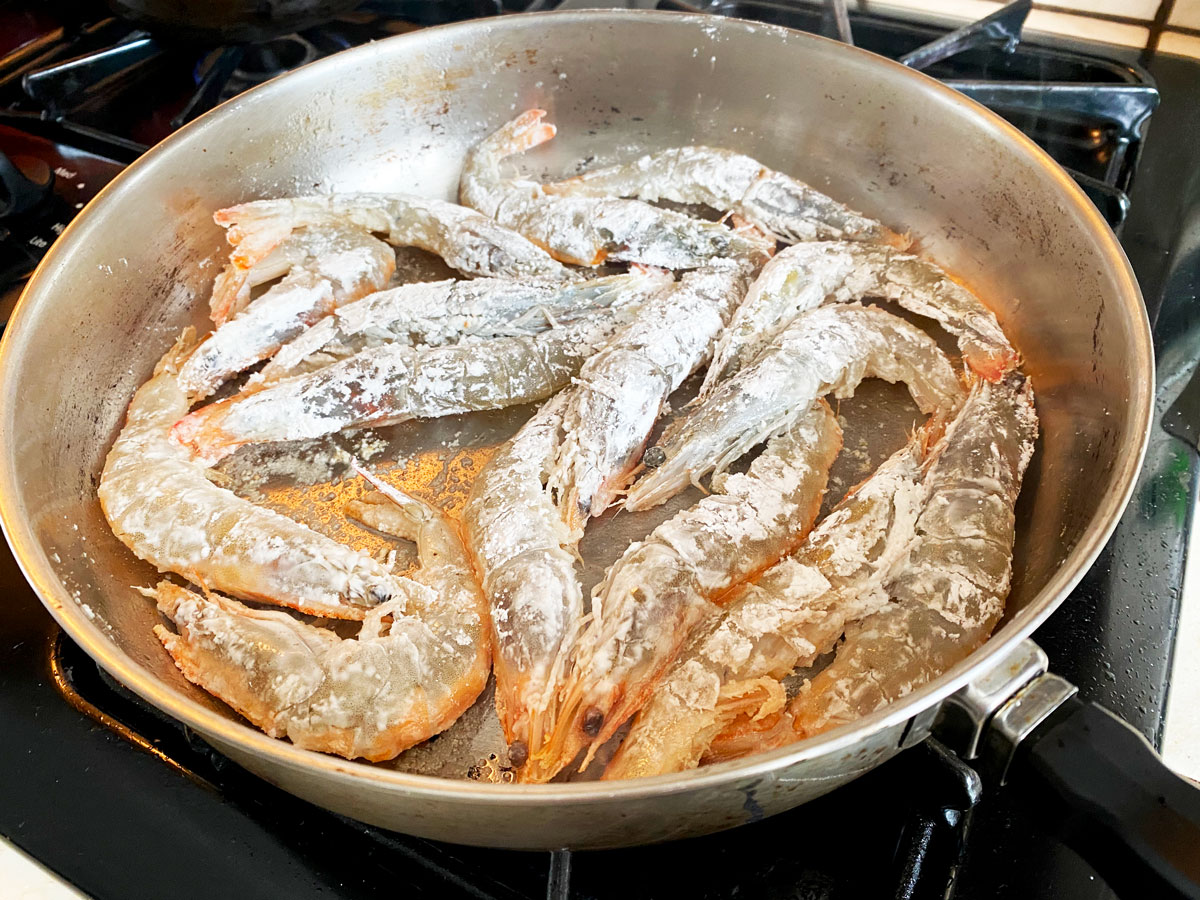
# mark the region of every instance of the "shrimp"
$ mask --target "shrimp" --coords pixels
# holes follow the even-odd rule
[[[549,400],[506,445],[500,448],[478,475],[461,516],[466,544],[472,549],[490,611],[496,685],[496,708],[509,749],[510,760],[524,778],[523,767],[529,758],[540,753],[556,715],[557,690],[565,671],[567,642],[583,617],[583,597],[576,566],[577,535],[568,528],[545,483],[559,441],[572,388]]]
[[[594,267],[607,260],[639,262],[671,269],[696,268],[718,257],[746,259],[761,264],[774,250],[774,242],[752,228],[738,230],[654,207],[640,201],[588,196],[565,196],[548,193],[541,184],[527,180],[502,178],[501,162],[553,138],[556,128],[541,121],[546,112],[536,108],[521,115],[478,144],[467,156],[460,183],[460,200],[528,238],[562,262]]]
[[[255,505],[210,482],[204,466],[170,436],[171,426],[188,411],[188,399],[177,374],[193,343],[190,329],[159,363],[152,378],[137,391],[130,404],[126,422],[106,460],[98,491],[101,507],[115,535],[139,557],[156,566],[160,572],[175,572],[207,590],[221,590],[234,596],[334,618],[363,619],[366,610],[399,596],[401,583],[379,562],[280,514]]]
[[[902,557],[914,534],[921,501],[920,472],[922,436],[918,436],[887,460],[815,528],[797,552],[770,567],[757,582],[737,589],[721,614],[700,631],[636,716],[632,727],[603,774],[605,780],[659,774],[695,767],[719,734],[754,702],[764,716],[782,707],[785,700],[777,682],[798,666],[808,665],[834,645],[845,621],[872,613],[888,602],[881,583],[895,561]]]
[[[750,273],[747,267],[728,265],[697,270],[684,275],[681,281],[646,301],[629,322],[599,352],[584,364],[576,381],[581,385],[564,417],[565,436],[557,454],[549,480],[570,527],[581,530],[588,517],[601,514],[626,487],[647,440],[669,395],[705,360],[748,286]]]
[[[671,281],[669,274],[655,270],[567,283],[552,279],[513,280],[484,278],[472,280],[409,284],[373,294],[337,309],[335,315],[325,318],[280,349],[262,371],[250,379],[253,386],[263,385],[320,368],[370,347],[394,342],[432,346],[454,342],[463,336],[495,337],[533,334],[604,307],[617,306],[650,293],[653,288]]]
[[[1015,522],[1014,505],[1033,450],[1038,428],[1031,384],[1018,372],[997,384],[981,381],[971,392],[961,412],[931,452],[924,481],[925,501],[908,554],[893,569],[886,588],[891,600],[884,608],[848,627],[834,660],[788,706],[796,739],[811,736],[861,717],[907,694],[945,672],[980,646],[989,636],[1002,615],[1010,585]]]
[[[180,368],[179,382],[195,401],[208,396],[227,378],[272,355],[284,344],[341,305],[383,288],[395,269],[395,255],[390,247],[360,229],[337,227],[299,229],[272,251],[272,255],[292,263],[285,278],[204,339]],[[273,271],[277,264],[269,258],[262,262]]]
[[[546,192],[561,195],[634,197],[649,202],[664,200],[689,204],[704,204],[717,210],[739,216],[782,241],[847,240],[887,243],[904,250],[909,240],[873,219],[856,212],[806,184],[767,167],[752,158],[729,150],[702,146],[684,146],[645,155],[631,163],[599,169],[545,187]]]
[[[993,382],[1021,363],[993,314],[975,294],[951,280],[944,271],[932,263],[892,248],[843,241],[800,244],[784,249],[762,269],[718,346],[700,393],[705,396],[755,358],[800,313],[831,302],[850,302],[869,296],[891,300],[917,314],[933,318],[955,335],[971,369]]]
[[[585,768],[595,750],[644,704],[693,631],[705,619],[715,613],[728,590],[776,561],[802,541],[818,513],[830,467],[841,446],[841,431],[828,404],[821,400],[790,429],[772,440],[746,473],[716,480],[721,493],[706,498],[659,526],[643,541],[630,546],[593,592],[591,620],[574,647],[569,671],[560,692],[564,698],[556,728],[540,766],[546,779],[568,764],[584,746],[589,750]]]
[[[450,346],[419,348],[401,344],[388,344],[371,348],[338,363],[205,406],[181,419],[172,430],[174,438],[189,447],[204,461],[212,465],[247,443],[313,439],[347,429],[393,424],[415,418],[444,416],[517,405],[544,399],[566,385],[587,358],[612,334],[622,321],[617,311],[605,310],[571,324],[534,335],[461,342]]]
[[[851,395],[859,382],[867,375],[905,383],[921,411],[951,413],[963,399],[963,391],[949,362],[930,337],[914,326],[878,308],[854,304],[818,308],[796,317],[755,362],[721,385],[683,417],[672,424],[658,444],[666,461],[634,484],[625,506],[634,511],[660,504],[710,470],[719,471],[763,439],[782,430],[819,397],[829,393],[842,397]]]
[[[391,245],[416,247],[440,255],[448,265],[465,274],[514,278],[547,277],[563,280],[572,277],[570,272],[525,238],[473,210],[444,201],[401,194],[352,193],[253,201],[218,211],[213,219],[228,229],[227,238],[234,247],[229,266],[216,281],[211,301],[213,320],[219,324],[248,303],[251,282],[263,274],[255,271],[272,249],[298,227],[345,223],[382,235]]]
[[[416,542],[421,567],[409,578],[397,578],[401,592],[369,613],[357,637],[343,640],[327,629],[308,624],[280,611],[256,610],[215,593],[204,597],[163,581],[156,591],[159,609],[175,624],[176,632],[159,625],[154,630],[185,676],[221,699],[274,738],[286,737],[299,747],[374,761],[385,760],[449,727],[477,698],[486,684],[490,667],[490,644],[485,631],[482,597],[473,577],[470,560],[454,525],[440,512],[373,479],[385,491],[348,505],[348,513],[373,527]]]

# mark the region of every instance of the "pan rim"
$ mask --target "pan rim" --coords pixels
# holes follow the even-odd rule
[[[518,784],[493,785],[397,771],[303,749],[266,735],[243,720],[230,718],[165,685],[118,647],[84,612],[57,575],[25,517],[16,508],[17,474],[9,456],[0,467],[0,525],[23,575],[56,621],[99,665],[149,703],[207,737],[284,766],[314,771],[338,781],[368,781],[429,798],[454,798],[498,806],[523,805],[533,799],[576,801],[659,797],[776,773],[806,760],[853,749],[866,735],[900,724],[936,704],[979,673],[990,669],[1056,609],[1091,566],[1117,525],[1135,487],[1146,451],[1154,409],[1154,359],[1148,316],[1137,282],[1121,246],[1089,199],[1047,153],[996,114],[929,77],[883,57],[826,38],[773,25],[737,19],[655,10],[583,10],[526,14],[520,18],[551,18],[566,25],[622,25],[634,17],[647,23],[669,22],[714,29],[765,31],[824,52],[859,54],[899,78],[918,79],[943,102],[959,107],[982,127],[991,129],[1047,171],[1061,189],[1061,199],[1089,224],[1114,275],[1120,279],[1119,296],[1134,308],[1131,320],[1147,371],[1131,373],[1128,417],[1140,429],[1138,452],[1126,454],[1111,478],[1121,489],[1105,498],[1075,547],[1029,603],[966,660],[907,697],[861,719],[795,745],[689,771],[620,781],[536,785]],[[41,292],[61,260],[69,259],[73,233],[80,231],[111,199],[180,143],[246,103],[266,101],[282,79],[321,78],[323,68],[346,65],[348,57],[364,61],[404,41],[418,42],[431,33],[488,31],[508,27],[515,17],[475,20],[423,29],[337,53],[270,81],[224,103],[168,137],[126,168],[71,222],[30,279],[0,342],[0,390],[12,380],[14,348],[32,304],[24,301]],[[0,421],[0,434],[9,430],[6,414]]]

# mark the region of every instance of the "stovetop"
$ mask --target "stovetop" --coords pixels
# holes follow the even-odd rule
[[[548,855],[456,847],[385,832],[321,811],[252,777],[114,685],[58,630],[23,580],[6,547],[0,550],[0,833],[94,897],[373,897],[392,892],[449,897],[765,897],[830,898],[943,896],[952,877],[960,898],[1104,898],[1112,894],[1072,852],[1045,835],[1038,818],[1010,789],[982,789],[970,771],[932,744],[908,752],[844,788],[790,813],[707,838],[631,850]],[[955,40],[966,50],[942,58],[945,29],[862,14],[849,17],[856,44],[911,61],[990,104],[1028,132],[1070,169],[1114,225],[1139,278],[1155,330],[1159,382],[1158,411],[1144,470],[1118,531],[1072,597],[1035,635],[1057,671],[1154,740],[1160,740],[1188,533],[1196,489],[1196,386],[1188,386],[1200,352],[1200,62],[1059,40],[1016,44],[1015,12]],[[18,159],[24,177],[54,173],[51,202],[19,217],[0,217],[0,246],[22,255],[7,271],[16,280],[37,258],[69,216],[145,146],[220,99],[259,70],[414,27],[437,4],[376,1],[347,18],[268,48],[188,47],[163,43],[82,5],[81,27],[66,26],[67,48],[49,39],[0,72],[0,150]],[[714,1],[703,8],[836,34],[836,20],[819,4]],[[0,2],[0,55],[61,25],[43,8]],[[441,4],[439,16],[497,12],[499,5]],[[122,49],[99,64],[63,65],[114,43]]]

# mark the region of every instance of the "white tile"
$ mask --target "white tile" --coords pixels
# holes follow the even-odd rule
[[[1193,527],[1190,535],[1178,628],[1176,634],[1162,745],[1162,756],[1166,764],[1178,773],[1200,782],[1200,527]],[[1193,514],[1193,523],[1200,526],[1200,503]]]
[[[50,872],[7,841],[0,839],[0,884],[4,900],[89,900],[86,896],[73,887]]]
[[[1169,32],[1162,33],[1158,47],[1160,52],[1196,58],[1200,59],[1200,37]]]
[[[1084,13],[1096,13],[1152,21],[1160,4],[1160,0],[1046,0],[1046,2],[1037,5],[1051,6],[1078,11]]]
[[[1176,0],[1167,24],[1200,29],[1200,0]]]
[[[1069,36],[1074,38],[1135,47],[1145,47],[1150,32],[1145,27],[1112,22],[1078,15],[1035,10],[1029,14],[1024,32],[1027,35],[1038,32]]]
[[[860,0],[851,7],[882,15],[912,16],[913,13],[926,13],[955,20],[970,21],[985,17],[1001,8],[1005,4],[988,0],[878,0]]]

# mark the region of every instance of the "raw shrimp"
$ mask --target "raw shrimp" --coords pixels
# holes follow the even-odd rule
[[[337,223],[353,225],[381,235],[392,245],[416,247],[440,255],[448,265],[466,274],[515,278],[544,277],[568,279],[571,273],[527,239],[475,211],[448,202],[402,194],[351,193],[347,194],[253,201],[218,211],[213,217],[218,224],[228,228],[227,238],[234,247],[229,267],[219,277],[211,300],[213,319],[219,324],[247,303],[252,282],[261,276],[259,263],[296,228]]]
[[[672,269],[693,268],[707,264],[716,257],[741,258],[760,263],[769,258],[775,243],[753,228],[732,230],[719,223],[707,222],[638,201],[602,197],[557,195],[546,192],[541,184],[528,180],[502,178],[501,162],[553,138],[556,128],[541,121],[546,111],[536,109],[527,111],[478,144],[467,156],[460,183],[460,200],[527,237],[561,261],[586,266],[598,265],[606,260],[632,261]]]
[[[561,689],[563,701],[557,727],[539,769],[547,779],[571,761],[584,746],[592,753],[644,704],[697,625],[717,611],[720,600],[733,587],[776,561],[802,541],[818,513],[830,466],[841,447],[841,431],[829,404],[820,401],[790,429],[772,440],[746,473],[715,480],[720,493],[706,498],[659,526],[643,541],[630,546],[593,592],[591,619],[573,650],[570,669]]]
[[[914,313],[935,319],[956,337],[968,363],[974,371],[993,382],[1020,364],[1019,356],[1009,343],[992,312],[971,292],[953,281],[937,265],[891,248],[844,241],[798,244],[782,251],[763,268],[719,343],[700,395],[710,394],[718,384],[752,361],[799,313],[832,302],[850,302],[869,296],[892,300]]]
[[[682,418],[672,424],[658,444],[666,461],[634,484],[626,503],[628,510],[644,509],[663,502],[710,470],[719,471],[762,440],[783,429],[822,395],[849,396],[864,377],[873,376],[892,382],[904,381],[917,405],[925,412],[952,413],[963,399],[963,391],[949,363],[932,338],[914,326],[878,308],[851,304],[817,308],[796,317],[754,363],[723,383]]]
[[[98,492],[103,510],[115,535],[139,557],[155,565],[160,572],[172,571],[205,588],[328,617],[362,619],[367,609],[399,596],[401,582],[377,561],[275,512],[259,507],[210,482],[205,468],[186,448],[170,438],[171,427],[188,410],[188,398],[178,379],[179,368],[188,355],[192,337],[189,330],[160,361],[152,378],[137,391],[130,405],[125,424],[105,462]]]
[[[530,756],[538,754],[549,735],[547,724],[555,720],[558,688],[565,672],[566,640],[573,635],[583,615],[583,596],[576,568],[576,537],[567,526],[545,483],[562,430],[563,416],[572,388],[549,400],[489,461],[477,477],[461,517],[467,546],[472,549],[490,611],[496,684],[496,706],[513,763],[520,771]]]
[[[892,603],[849,627],[832,663],[817,675],[789,706],[796,738],[810,736],[864,716],[929,682],[966,657],[987,639],[1002,615],[1010,584],[1015,521],[1014,506],[1038,433],[1031,386],[1023,376],[1015,372],[999,383],[980,382],[971,392],[960,414],[931,452],[924,484],[925,501],[908,554],[892,569],[886,589]]]
[[[391,343],[371,348],[338,363],[205,406],[181,419],[173,429],[174,438],[190,447],[201,460],[214,464],[244,444],[317,438],[346,429],[385,425],[425,417],[436,417],[505,407],[544,399],[567,384],[586,359],[612,334],[622,321],[617,311],[603,310],[568,325],[538,334],[481,341],[466,340],[454,345],[426,348]]]
[[[179,383],[194,401],[207,397],[226,379],[273,354],[286,342],[303,333],[305,329],[337,307],[384,287],[395,269],[395,254],[390,247],[359,228],[335,227],[299,229],[274,250],[262,264],[273,272],[283,259],[292,262],[285,278],[204,339],[180,368]]]
[[[672,280],[669,274],[654,270],[567,283],[552,279],[515,280],[482,278],[471,280],[409,284],[373,294],[340,308],[279,350],[260,374],[251,378],[250,384],[257,386],[320,368],[370,347],[393,342],[433,346],[452,342],[464,336],[495,337],[533,334],[606,306],[618,306]]]
[[[697,765],[714,739],[752,703],[763,716],[783,708],[786,698],[778,681],[798,666],[808,665],[834,645],[846,621],[873,613],[888,601],[881,582],[896,560],[902,557],[913,537],[921,500],[920,471],[922,434],[887,460],[815,528],[798,551],[767,570],[756,584],[739,587],[720,616],[702,629],[635,718],[633,726],[604,772],[605,780],[680,771]]]
[[[767,168],[752,158],[729,150],[702,146],[686,146],[645,155],[631,163],[594,170],[546,187],[548,193],[568,195],[632,197],[651,202],[663,200],[689,204],[701,204],[742,217],[782,241],[849,240],[888,243],[903,249],[910,242],[878,221],[856,212],[802,182]]]
[[[584,364],[576,381],[580,386],[564,416],[565,437],[557,453],[549,481],[570,527],[581,530],[589,517],[601,514],[624,489],[669,395],[710,356],[713,345],[742,298],[751,276],[748,267],[729,264],[686,273],[678,284],[665,288],[642,304],[629,323]]]
[[[465,549],[454,525],[441,513],[376,481],[387,495],[372,494],[348,506],[348,513],[375,528],[416,542],[421,567],[409,578],[397,578],[401,593],[369,612],[356,639],[342,639],[329,630],[304,623],[283,612],[256,610],[217,594],[201,596],[164,581],[157,588],[158,607],[176,625],[177,633],[157,625],[156,633],[186,677],[220,698],[272,737],[286,737],[299,747],[374,761],[385,760],[447,728],[476,700],[486,683],[490,666],[490,643],[485,632],[483,602]]]

